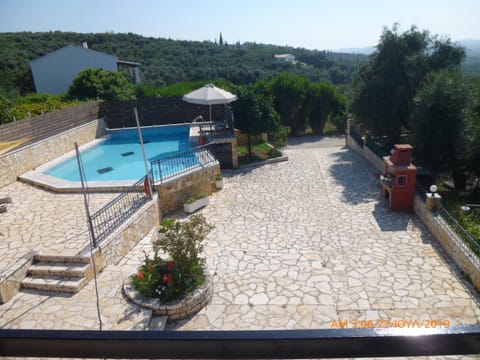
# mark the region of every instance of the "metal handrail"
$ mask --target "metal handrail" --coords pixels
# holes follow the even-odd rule
[[[104,239],[114,231],[134,213],[149,200],[151,199],[151,195],[146,194],[144,186],[147,177],[144,177],[131,186],[100,209],[90,216],[95,240],[99,242]]]
[[[215,157],[209,150],[209,147],[213,145],[211,143],[205,145],[168,155],[155,160],[151,161],[151,170],[154,183],[162,183],[170,179],[190,172],[196,169],[203,168],[211,164],[218,163],[218,161]]]

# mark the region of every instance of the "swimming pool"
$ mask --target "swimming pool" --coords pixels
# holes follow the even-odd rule
[[[145,168],[141,148],[139,141],[137,129],[124,129],[120,130],[109,130],[105,139],[94,146],[81,152],[81,157],[84,169],[85,177],[88,182],[95,181],[138,180],[145,175]],[[150,162],[175,153],[191,149],[189,142],[189,133],[190,125],[172,125],[149,128],[142,128],[142,133],[148,165],[150,168]],[[74,156],[42,172],[47,175],[68,181],[75,182],[80,181],[77,160]],[[172,172],[180,170],[176,162],[177,168],[165,169],[164,171]],[[191,167],[192,159],[184,163]]]

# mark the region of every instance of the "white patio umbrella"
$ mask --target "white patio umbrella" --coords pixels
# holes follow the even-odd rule
[[[204,105],[209,105],[210,121],[212,120],[211,115],[211,105],[225,104],[229,103],[238,99],[237,96],[227,91],[217,87],[212,84],[208,84],[183,96],[183,100],[189,103],[199,104]]]

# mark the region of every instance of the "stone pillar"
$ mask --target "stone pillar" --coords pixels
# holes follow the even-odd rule
[[[432,211],[436,210],[437,207],[441,200],[441,195],[440,195],[436,193],[427,193],[426,195],[426,199],[425,206],[427,211]]]
[[[353,119],[350,115],[347,119],[347,133],[350,133],[350,130],[353,125]]]

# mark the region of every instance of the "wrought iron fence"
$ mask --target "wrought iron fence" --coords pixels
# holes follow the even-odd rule
[[[218,162],[214,155],[209,150],[209,148],[212,144],[205,145],[159,158],[151,162],[152,176],[155,183],[162,183],[167,180],[192,171]]]
[[[479,241],[475,238],[441,205],[439,203],[436,208],[438,214],[444,221],[448,226],[449,230],[455,234],[457,239],[459,239],[462,241],[458,241],[458,245],[469,255],[473,258],[480,264],[480,245]]]
[[[138,181],[126,190],[103,207],[93,214],[90,218],[92,225],[93,234],[97,244],[104,239],[114,231],[143,205],[151,199],[151,195],[148,195],[145,186],[146,177],[144,177]]]
[[[367,136],[365,143],[365,147],[366,146],[375,154],[380,158],[382,159],[384,156],[388,156],[389,155],[387,151],[386,151],[376,143],[369,137]]]

